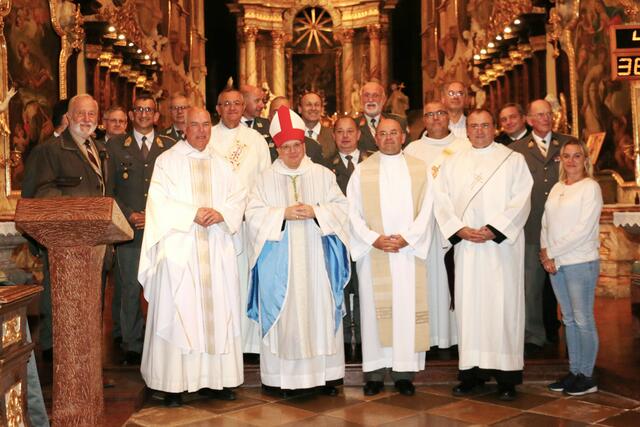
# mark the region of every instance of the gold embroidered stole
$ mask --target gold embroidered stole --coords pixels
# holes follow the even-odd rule
[[[217,354],[215,346],[214,311],[213,303],[214,299],[213,294],[213,286],[211,274],[209,238],[209,232],[207,228],[196,224],[196,247],[198,260],[198,264],[201,308],[204,324],[205,352],[211,354]],[[190,161],[190,166],[193,202],[197,206],[211,206],[212,202],[211,173],[211,162],[207,159],[192,159]]]
[[[372,247],[370,254],[371,258],[371,269],[376,315],[378,325],[379,337],[382,346],[389,347],[393,344],[392,333],[393,329],[392,312],[392,283],[389,254]],[[360,164],[361,189],[365,220],[370,229],[380,234],[384,234],[380,202],[380,154],[376,153]],[[415,259],[415,352],[427,351],[430,347],[426,263],[422,260]],[[404,154],[410,177],[414,219],[418,214],[421,208],[427,179],[425,165],[420,159]]]

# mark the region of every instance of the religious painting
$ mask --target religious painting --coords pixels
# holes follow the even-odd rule
[[[589,158],[592,164],[595,165],[599,156],[606,134],[605,132],[598,132],[592,134],[588,136],[586,145],[587,145],[588,152]]]
[[[615,0],[583,0],[580,4],[580,13],[575,32],[576,70],[576,80],[579,110],[579,135],[584,139],[589,135],[601,132],[607,132],[597,164],[597,169],[614,169],[627,181],[634,180],[633,159],[626,158],[627,146],[633,146],[632,129],[632,121],[629,83],[620,81],[612,81],[609,57],[610,51],[609,28],[614,25],[626,23],[623,1]]]
[[[9,14],[6,18],[4,32],[7,42],[8,72],[8,86],[16,89],[17,93],[12,99],[9,105],[10,148],[12,164],[11,177],[11,191],[20,190],[24,169],[24,164],[31,150],[53,134],[53,126],[51,118],[53,106],[59,98],[58,60],[61,47],[59,38],[52,27],[49,2],[45,0],[14,0]]]
[[[301,95],[308,91],[313,91],[318,93],[323,98],[324,104],[324,110],[327,115],[333,114],[336,110],[337,91],[336,64],[336,54],[332,51],[326,51],[321,54],[293,54],[292,67],[294,102],[298,100]]]

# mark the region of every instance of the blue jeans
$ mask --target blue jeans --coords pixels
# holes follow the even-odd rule
[[[550,276],[553,289],[561,309],[569,355],[570,371],[576,375],[580,373],[591,378],[597,355],[599,341],[594,316],[594,309],[595,289],[599,273],[600,260],[593,261],[560,267],[557,273]]]

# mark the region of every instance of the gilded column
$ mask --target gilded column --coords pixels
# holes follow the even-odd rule
[[[367,28],[369,39],[369,79],[375,79],[380,80],[381,76],[380,69],[380,25],[377,24],[373,25],[369,25]]]
[[[256,49],[255,41],[256,41],[258,30],[256,27],[245,27],[244,30],[245,41],[246,57],[246,84],[257,86],[257,72]]]
[[[246,70],[246,48],[245,41],[242,32],[244,31],[240,30],[237,37],[238,43],[239,72],[238,79],[238,87],[239,87],[246,83],[246,77],[247,79]]]
[[[388,28],[384,27],[381,29],[380,46],[380,66],[381,82],[386,91],[389,86],[389,66],[390,62],[389,53],[389,40],[388,38],[389,32]]]
[[[342,46],[342,88],[343,108],[344,112],[352,112],[351,103],[351,94],[353,87],[354,78],[353,55],[353,45],[354,29],[344,29],[341,34]]]
[[[272,51],[273,56],[272,61],[273,68],[272,75],[273,73],[272,90],[273,94],[277,96],[283,96],[286,94],[285,75],[285,61],[284,46],[286,34],[281,31],[271,31],[273,48]]]

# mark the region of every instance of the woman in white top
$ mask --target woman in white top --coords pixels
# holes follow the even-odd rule
[[[542,222],[540,259],[545,269],[549,273],[554,292],[561,308],[569,356],[570,373],[548,386],[552,391],[562,391],[570,395],[581,395],[598,391],[592,375],[598,349],[598,336],[593,312],[595,291],[599,273],[599,220],[603,202],[599,185],[592,177],[592,167],[585,144],[574,140],[563,145],[560,155],[559,181],[552,189],[546,202]]]

